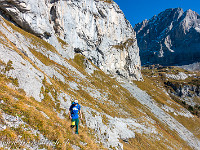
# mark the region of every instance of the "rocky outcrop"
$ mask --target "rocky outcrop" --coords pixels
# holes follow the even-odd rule
[[[200,87],[198,87],[194,85],[193,86],[189,85],[186,85],[182,86],[181,88],[181,85],[179,89],[177,89],[177,92],[179,96],[185,97],[189,96],[188,97],[200,96],[199,93],[200,95]]]
[[[174,94],[178,96],[183,98],[186,97],[193,97],[197,96],[200,97],[200,89],[199,85],[191,85],[183,84],[173,83],[169,81],[164,83],[166,84],[165,85],[172,87],[175,93]]]
[[[62,1],[60,0],[42,0],[38,1],[32,0],[13,0],[9,1],[5,0],[0,0],[0,8],[3,14],[4,14],[19,26],[25,30],[34,34],[44,39],[55,47],[60,54],[68,58],[73,58],[74,53],[80,53],[85,56],[106,73],[117,75],[132,79],[141,80],[142,78],[140,71],[140,64],[139,49],[137,45],[136,35],[131,25],[125,18],[123,13],[115,2],[109,1],[89,0],[85,1],[69,0]],[[68,47],[63,47],[59,41],[61,40],[67,43]]]
[[[196,62],[198,63],[194,63],[189,65],[179,66],[179,67],[189,71],[200,71],[200,62]]]
[[[183,72],[179,72],[179,73],[175,75],[176,74],[166,74],[166,77],[174,80],[184,80],[188,78],[188,75]]]
[[[200,15],[195,12],[191,10],[187,10],[185,13],[181,8],[176,8],[174,9],[168,9],[153,17],[149,20],[145,20],[141,23],[137,24],[134,28],[137,34],[138,43],[140,50],[140,54],[143,65],[148,64],[174,65],[185,65],[193,63],[200,60],[200,55]]]

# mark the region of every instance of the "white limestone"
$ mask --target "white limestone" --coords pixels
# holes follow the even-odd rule
[[[43,144],[51,146],[53,145],[53,143],[42,135],[39,131],[36,130],[26,126],[24,125],[27,125],[20,117],[16,116],[9,115],[5,113],[2,113],[2,116],[5,123],[5,125],[0,125],[0,130],[4,130],[8,127],[9,128],[17,128],[21,127],[23,130],[28,131],[26,130],[30,131],[30,134],[32,134],[36,136],[39,136],[39,141],[33,141],[29,143],[20,139],[22,137],[18,136],[18,139],[15,140],[17,141],[11,141],[10,142],[14,142],[19,145],[22,146],[23,146],[29,149],[37,149]],[[0,147],[4,147],[4,148],[8,146],[10,141],[4,141],[0,141]],[[41,112],[42,114],[48,116],[43,112]],[[1,128],[2,126],[4,127],[2,128]]]
[[[142,124],[138,123],[136,119],[130,118],[125,119],[123,118],[111,117],[111,116],[104,113],[100,113],[95,110],[88,107],[82,107],[83,112],[86,120],[86,123],[88,127],[95,130],[97,138],[100,138],[100,140],[104,145],[104,146],[109,148],[110,146],[114,147],[119,150],[123,149],[123,144],[122,144],[118,141],[121,139],[128,142],[129,138],[135,138],[135,132],[143,134],[149,134],[156,135],[158,134],[155,127],[150,125],[150,123],[147,127],[145,124]],[[102,115],[105,115],[108,121],[108,124],[104,124],[103,121]],[[96,114],[95,116],[92,114]]]
[[[168,125],[168,127],[172,130],[176,131],[181,138],[185,141],[192,147],[195,149],[199,149],[200,147],[200,140],[196,138],[193,134],[180,123],[170,115],[163,110],[159,107],[155,100],[154,100],[144,91],[143,91],[140,89],[135,85],[124,81],[126,83],[122,83],[122,86],[128,90],[140,103],[148,109],[162,122]]]
[[[139,54],[139,49],[137,45],[136,35],[129,22],[125,18],[123,13],[115,2],[111,3],[107,3],[102,1],[91,0],[79,1],[71,0],[50,2],[45,0],[12,0],[10,5],[6,0],[1,0],[0,8],[6,13],[20,26],[24,29],[41,37],[53,45],[62,56],[68,58],[74,58],[74,51],[81,53],[84,55],[105,72],[114,74],[119,73],[127,78],[142,80],[142,77],[140,72],[141,68]],[[113,48],[114,45],[120,45],[124,43],[131,38],[133,42],[129,44],[127,48],[123,48],[123,50]],[[57,36],[69,45],[64,47],[58,41]]]
[[[173,108],[166,105],[163,105],[162,108],[164,110],[167,112],[172,113],[177,116],[183,116],[189,118],[193,118],[194,117],[189,111],[184,108],[181,109],[181,111],[178,111]]]
[[[183,72],[179,72],[178,74],[165,74],[166,77],[171,79],[178,80],[184,80],[188,78],[188,75]]]

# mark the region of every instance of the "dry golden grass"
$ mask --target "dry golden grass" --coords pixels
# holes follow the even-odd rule
[[[157,76],[161,73],[166,73],[166,71],[168,71],[170,73],[175,72],[173,73],[178,73],[179,71],[183,72],[185,70],[179,69],[171,70],[150,70],[144,69],[146,70],[143,70],[144,75],[144,82],[140,82],[134,81],[135,84],[141,89],[145,91],[157,102],[162,106],[162,105],[166,105],[170,107],[175,109],[177,111],[182,111],[180,110],[184,108],[182,106],[177,104],[173,99],[173,97],[169,97],[171,96],[165,94],[165,93],[161,88],[165,87],[164,86],[164,84],[161,84],[165,81],[162,75],[159,79],[159,77],[150,77],[153,76]],[[198,138],[199,138],[199,128],[200,120],[195,115],[194,118],[189,118],[181,116],[174,115],[174,113],[170,113],[174,118],[182,124]],[[192,149],[189,147],[188,147],[186,143],[173,131],[172,131],[163,125],[158,119],[157,122],[162,129],[162,132],[160,133],[166,133],[166,135],[168,134],[172,136],[172,138],[181,143],[188,149]],[[147,114],[156,120],[157,119],[153,117],[151,113]],[[174,102],[171,104],[167,103],[167,100]],[[183,82],[183,81],[179,81],[179,82]],[[188,82],[186,81],[184,81],[184,82]],[[169,139],[171,139],[170,136]]]
[[[69,43],[67,43],[58,37],[57,38],[59,42],[60,42],[62,47],[64,48],[69,45],[67,44]]]
[[[183,125],[190,131],[198,138],[200,139],[200,130],[199,126],[200,124],[200,120],[197,116],[193,116],[195,117],[191,119],[192,118],[189,118],[181,116],[174,116],[176,115],[172,116],[179,122]]]
[[[135,81],[134,82],[139,88],[145,91],[150,95],[151,95],[153,99],[157,101],[159,103],[163,105],[168,103],[165,102],[170,98],[170,97],[165,94],[164,91],[162,91],[158,86],[157,88],[156,83],[152,82],[149,78],[145,77],[144,76],[144,80],[143,82]]]
[[[132,44],[133,46],[133,43],[137,40],[133,39],[129,39],[127,40],[123,43],[117,45],[113,45],[112,47],[117,49],[124,50],[124,49],[127,50],[129,46],[130,47]]]
[[[35,46],[43,47],[44,49],[49,50],[53,52],[58,54],[57,50],[52,45],[38,37],[30,33],[25,31],[20,28],[15,26],[15,25],[3,18],[3,20],[7,25],[8,26],[12,28],[15,32],[19,32],[21,34],[26,37],[26,38],[31,40],[31,44]],[[2,24],[5,29],[7,27]]]
[[[101,1],[111,4],[113,3],[113,0],[98,0]]]
[[[29,48],[30,52],[38,59],[44,64],[47,66],[50,66],[55,64],[55,62],[51,60],[44,55],[40,52],[37,51],[31,48]]]
[[[135,138],[133,139],[129,139],[128,143],[121,140],[121,142],[122,142],[124,146],[124,150],[162,150],[160,149],[165,150],[171,149],[175,150],[179,150],[182,149],[182,146],[177,144],[182,144],[178,142],[177,141],[176,146],[174,143],[170,143],[163,140],[165,139],[161,139],[164,141],[161,143],[159,141],[155,141],[149,136],[150,137],[146,136],[146,138],[144,135],[136,133]],[[183,150],[190,150],[192,149],[187,146],[183,148],[185,149]],[[165,146],[168,145],[168,147]]]
[[[59,145],[56,145],[56,149],[71,149],[71,145],[74,144],[78,146],[82,149],[105,149],[102,145],[95,143],[95,137],[92,130],[86,127],[80,126],[80,130],[79,135],[73,135],[70,126],[70,119],[60,119],[55,111],[61,112],[60,104],[58,98],[60,91],[64,92],[75,99],[79,99],[82,106],[88,106],[100,112],[106,113],[113,117],[126,118],[132,117],[137,119],[139,123],[144,123],[144,121],[137,118],[140,118],[146,115],[156,121],[155,127],[156,126],[158,133],[163,135],[163,137],[160,141],[150,137],[150,135],[140,134],[136,134],[136,138],[130,139],[128,144],[122,141],[125,149],[167,149],[165,145],[168,145],[174,149],[180,149],[183,147],[189,149],[186,144],[182,141],[177,134],[169,129],[163,124],[149,111],[142,105],[125,89],[118,83],[115,79],[111,78],[98,68],[92,64],[96,69],[93,74],[89,75],[86,71],[85,61],[91,62],[81,55],[77,54],[74,59],[68,60],[66,58],[65,62],[70,64],[80,72],[87,77],[84,79],[80,79],[76,73],[61,65],[56,63],[48,58],[44,51],[51,51],[59,55],[54,47],[37,37],[29,33],[24,31],[5,20],[4,20],[8,26],[12,27],[12,29],[24,35],[27,39],[31,39],[31,43],[38,46],[38,50],[30,49],[31,53],[44,64],[48,66],[53,66],[64,78],[66,82],[61,81],[55,77],[48,77],[52,84],[51,86],[46,80],[47,75],[43,72],[46,77],[43,81],[43,86],[41,89],[41,94],[43,94],[44,98],[40,103],[33,98],[27,97],[25,92],[21,89],[15,90],[7,86],[7,83],[11,83],[17,87],[17,80],[10,78],[8,78],[4,75],[0,75],[0,97],[6,104],[0,104],[0,109],[6,113],[12,115],[18,115],[27,123],[29,127],[40,131],[45,137],[54,142],[59,141]],[[135,82],[140,89],[147,91],[147,93],[161,105],[165,104],[168,105],[166,102],[170,97],[166,95],[163,91],[159,89],[154,81],[145,77],[143,82]],[[16,129],[9,129],[0,134],[3,138],[7,133],[11,140],[15,139],[17,135],[23,135],[21,138],[28,141],[40,139],[29,132],[27,132],[22,128],[18,128]],[[43,71],[25,55],[4,35],[1,32],[0,35],[6,39],[6,45],[17,52],[22,58],[27,60],[37,69],[42,72]],[[103,103],[99,100],[91,96],[84,88],[88,88],[87,87],[98,91],[109,100],[115,103],[116,106],[106,100]],[[74,82],[78,84],[79,90],[72,90],[68,83],[69,82]],[[118,47],[120,49],[126,47],[127,44],[132,44],[133,40],[131,39]],[[0,65],[7,66],[7,71],[12,68],[12,63],[5,64],[0,61]],[[102,117],[105,124],[109,123],[108,119],[104,114]],[[181,121],[189,128],[196,129],[186,125],[188,120],[181,118]],[[123,114],[119,112],[119,109],[126,111],[129,115]],[[180,110],[176,104],[170,107]],[[53,148],[47,145],[44,145],[40,148],[45,147],[49,149]],[[42,110],[50,119],[46,118],[41,112]],[[68,45],[59,39],[57,40],[66,46]],[[80,141],[88,144],[85,146],[81,145]],[[196,126],[195,120],[191,125]],[[53,100],[49,95],[50,92],[53,97]],[[67,140],[69,144],[64,144]],[[85,125],[85,121],[83,120],[83,125]],[[146,122],[148,124],[152,125],[150,122]],[[43,53],[40,52],[42,48]],[[153,88],[156,91],[152,91]]]
[[[138,147],[134,147],[137,149],[153,149],[157,148],[158,149],[162,148],[167,149],[165,145],[169,145],[175,149],[180,149],[181,147],[185,147],[186,149],[190,149],[187,145],[176,133],[177,132],[172,131],[168,128],[162,123],[151,113],[147,110],[136,100],[132,97],[128,91],[120,86],[115,80],[111,78],[101,71],[97,70],[95,70],[91,79],[89,76],[88,78],[91,82],[92,85],[97,89],[99,89],[108,93],[110,93],[109,98],[117,104],[120,104],[120,108],[124,109],[125,110],[133,117],[138,118],[144,115],[143,113],[139,112],[137,108],[139,108],[142,110],[149,116],[157,122],[156,128],[157,127],[159,133],[164,135],[165,138],[161,139],[164,141],[167,136],[168,141],[163,143],[154,139],[149,139],[149,144],[145,145],[145,141],[150,137],[147,135],[140,135],[141,139],[145,139],[146,140],[141,140],[141,143],[138,143]],[[168,96],[161,90],[155,85],[154,85],[152,81],[145,78],[145,82],[135,82],[140,88],[147,91],[150,95],[155,94],[155,96],[152,96],[156,101],[162,105],[164,104],[169,105],[165,102],[171,98]],[[117,114],[117,108],[112,108],[112,110],[116,110],[116,112],[109,109],[110,107],[107,103],[103,105],[96,100],[92,97],[86,92],[82,90],[81,90],[79,94],[88,101],[94,105],[98,105],[98,108],[93,107],[93,109],[95,109],[99,112],[103,112],[108,114],[114,117],[127,117],[120,114]],[[132,149],[134,144],[134,142],[131,144],[124,144],[126,148],[124,149]],[[85,68],[84,63],[80,64],[80,62],[84,62],[79,59],[78,66],[79,64],[83,70]],[[173,107],[178,110],[181,108],[176,105],[174,105],[170,107]],[[103,117],[104,119],[104,123],[107,125],[108,121],[107,119]],[[156,92],[152,92],[151,89],[155,89]],[[173,145],[175,144],[176,146]],[[143,145],[145,146],[140,146]]]
[[[4,101],[4,104],[1,104],[0,107],[5,113],[12,115],[16,115],[21,116],[23,121],[27,123],[31,128],[38,130],[46,137],[50,140],[55,142],[59,141],[60,144],[56,145],[57,149],[63,149],[70,148],[70,146],[68,145],[62,144],[68,141],[72,144],[76,144],[80,141],[82,141],[89,144],[85,147],[88,149],[91,147],[98,148],[97,144],[93,142],[93,139],[87,134],[88,130],[89,129],[80,127],[80,134],[79,136],[75,135],[72,135],[72,132],[70,126],[70,120],[63,120],[58,117],[56,113],[52,110],[52,106],[46,105],[46,103],[41,102],[41,103],[36,101],[33,99],[29,98],[22,94],[22,95],[17,91],[12,89],[5,85],[5,80],[1,80],[0,83],[0,88],[3,89],[1,92],[0,98]],[[21,128],[17,128],[15,129],[7,129],[0,132],[0,137],[5,139],[5,135],[8,140],[13,140],[17,138],[17,135],[21,135],[23,140],[27,141],[27,142],[38,138],[34,136],[34,135],[27,131],[25,131]],[[39,111],[43,111],[50,119],[48,119],[42,115],[43,114]],[[83,146],[79,144],[78,146],[79,146],[83,148]],[[14,98],[19,100],[14,100]]]
[[[70,149],[70,144],[66,145],[62,143],[69,139],[69,143],[76,144],[82,141],[89,144],[84,149],[91,149],[89,148],[97,149],[102,146],[97,146],[88,134],[87,132],[88,130],[86,127],[83,132],[80,130],[80,136],[76,136],[71,134],[70,124],[70,120],[61,120],[54,111],[53,108],[54,108],[60,109],[58,103],[56,104],[47,93],[50,92],[54,96],[55,100],[56,98],[55,88],[58,92],[60,89],[67,90],[69,86],[56,80],[52,79],[50,80],[54,83],[54,87],[48,85],[46,81],[43,82],[45,89],[41,89],[42,94],[43,92],[44,97],[43,101],[40,103],[34,100],[34,98],[30,98],[26,97],[24,91],[20,89],[19,91],[14,90],[5,85],[14,80],[6,78],[5,75],[1,75],[0,82],[1,80],[0,87],[1,85],[0,97],[6,104],[0,105],[0,108],[6,113],[13,115],[23,116],[23,120],[31,127],[37,130],[50,140],[53,141],[59,141],[61,144],[56,145],[57,149]],[[8,130],[2,131],[2,139],[7,133],[10,139],[10,140],[14,140],[14,135],[22,135],[22,139],[28,141],[33,140],[33,135],[26,132],[22,129],[17,129],[13,130]],[[31,52],[46,65],[54,65],[62,69],[62,70],[66,69],[52,61],[47,58],[47,57],[36,51],[31,49]],[[6,71],[13,69],[11,63],[7,64],[3,64],[7,67]],[[51,119],[46,118],[39,112],[42,111],[50,117]],[[51,150],[51,147],[45,145],[40,148],[45,147]],[[20,54],[22,53],[15,47],[13,48]],[[17,98],[18,100],[17,102],[12,98]],[[82,148],[84,147],[79,144],[78,146]],[[17,147],[19,148],[20,145],[14,145]],[[22,54],[23,57],[27,57],[25,56]],[[40,69],[36,67],[38,70]],[[70,78],[73,79],[73,77]]]

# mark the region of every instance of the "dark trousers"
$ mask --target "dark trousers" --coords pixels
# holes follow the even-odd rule
[[[72,119],[72,122],[76,121],[75,122],[75,124],[76,128],[75,133],[78,134],[78,129],[79,119],[78,118],[76,119]],[[71,127],[73,128],[75,126],[72,125]]]

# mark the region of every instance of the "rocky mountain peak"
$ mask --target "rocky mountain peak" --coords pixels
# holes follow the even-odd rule
[[[189,31],[191,28],[195,29],[199,27],[200,25],[200,18],[199,14],[194,11],[193,11],[190,9],[186,11],[184,17],[185,15],[184,21],[183,19],[182,24],[183,28],[189,32]],[[197,31],[199,31],[198,29]]]
[[[159,19],[160,18],[163,17],[167,17],[175,19],[179,19],[177,18],[184,13],[184,12],[182,8],[171,8],[167,9],[164,11],[158,14]]]
[[[170,8],[160,13],[144,23],[137,24],[134,28],[137,34],[138,44],[139,45],[142,64],[156,64],[158,63],[164,65],[185,65],[199,60],[200,54],[200,50],[198,45],[200,44],[199,33],[200,29],[199,28],[200,22],[199,15],[195,12],[191,10],[184,11],[180,8]]]

